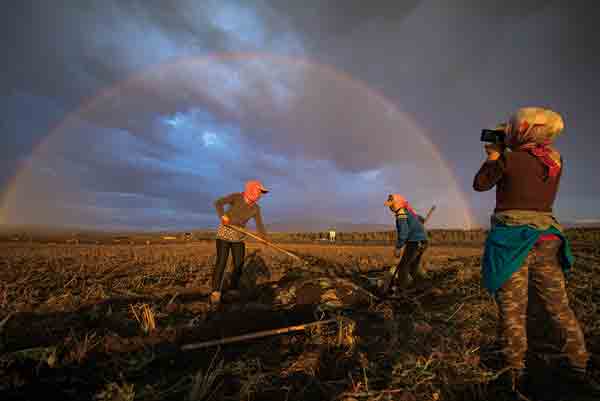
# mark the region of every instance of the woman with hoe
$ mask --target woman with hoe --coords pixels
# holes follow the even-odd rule
[[[388,207],[395,217],[397,232],[397,239],[394,253],[396,257],[402,257],[395,271],[386,277],[383,287],[383,295],[387,293],[391,285],[395,284],[400,288],[405,288],[412,277],[414,282],[424,279],[426,275],[421,266],[422,262],[422,258],[428,244],[426,231],[424,225],[424,219],[416,213],[405,198],[398,194],[390,194],[384,205]],[[405,247],[404,253],[400,253],[403,247]]]
[[[246,181],[244,193],[233,193],[216,200],[215,206],[220,222],[216,235],[216,243],[217,259],[212,281],[212,291],[210,297],[212,304],[220,301],[224,276],[230,249],[232,254],[234,267],[231,285],[234,289],[238,287],[244,263],[245,251],[245,235],[236,230],[228,225],[244,227],[252,217],[255,221],[257,230],[261,238],[266,237],[266,233],[262,220],[261,212],[258,202],[262,195],[269,192],[258,180]],[[230,206],[225,210],[226,205]]]

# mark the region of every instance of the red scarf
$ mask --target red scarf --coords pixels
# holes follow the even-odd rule
[[[548,169],[548,177],[556,177],[561,169],[561,165],[552,157],[554,150],[549,147],[550,142],[546,142],[542,144],[534,143],[530,143],[523,145],[518,148],[521,150],[525,150],[539,159]]]
[[[258,200],[262,194],[263,186],[259,181],[248,181],[245,186],[245,189],[243,193],[244,198],[248,205],[254,205]]]
[[[392,194],[392,197],[395,204],[396,205],[401,209],[401,208],[405,208],[410,211],[413,215],[417,215],[415,211],[408,202],[402,195],[398,194]]]

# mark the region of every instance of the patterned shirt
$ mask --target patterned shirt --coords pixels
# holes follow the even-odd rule
[[[226,226],[221,223],[218,228],[216,234],[216,238],[232,242],[240,242],[246,240],[246,235]]]
[[[259,205],[255,203],[250,206],[245,200],[242,193],[233,193],[219,199],[215,203],[216,212],[220,219],[224,214],[228,216],[230,220],[230,224],[236,225],[241,227],[245,227],[248,221],[253,217],[258,231],[261,236],[265,236],[266,232],[262,220],[261,211]],[[233,242],[239,242],[244,240],[246,236],[239,232],[222,224],[220,224],[217,230],[216,238]],[[225,205],[230,205],[226,212]]]

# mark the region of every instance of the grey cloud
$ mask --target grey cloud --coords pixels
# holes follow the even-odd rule
[[[180,217],[158,212],[159,207],[212,222],[211,197],[238,188],[246,178],[264,177],[276,189],[267,204],[275,217],[285,215],[287,205],[305,214],[335,215],[341,218],[388,219],[379,206],[379,191],[398,190],[422,208],[432,202],[449,204],[444,219],[449,222],[455,197],[449,176],[421,135],[430,136],[457,175],[461,189],[470,193],[472,177],[483,157],[477,131],[496,123],[519,106],[545,104],[564,113],[568,128],[559,145],[567,162],[558,205],[562,210],[576,210],[583,218],[596,212],[591,206],[600,194],[600,188],[589,183],[589,171],[597,170],[596,95],[600,89],[596,74],[600,64],[595,38],[597,10],[555,1],[381,1],[369,6],[359,0],[302,2],[288,1],[216,2],[138,0],[127,2],[15,2],[8,7],[0,27],[7,61],[0,82],[14,101],[15,90],[49,97],[53,105],[32,101],[31,108],[22,102],[2,120],[3,139],[2,165],[8,173],[0,176],[0,185],[5,184],[36,141],[69,110],[76,111],[85,100],[94,99],[76,115],[94,128],[86,132],[79,123],[68,123],[54,139],[57,156],[21,183],[35,186],[28,195],[47,200],[48,208],[69,212],[60,201],[84,208],[70,217],[103,224],[112,216],[121,224],[180,222]],[[185,147],[202,147],[202,141],[183,140],[206,130],[236,133],[236,149],[247,153],[227,156],[186,151]],[[189,118],[196,109],[206,114],[193,117],[181,143],[174,142],[162,119],[181,113]],[[493,194],[472,194],[470,200],[481,223],[493,203]],[[103,143],[102,130],[134,138],[121,150]],[[349,74],[355,82],[300,61],[303,57]],[[206,56],[224,52],[267,53],[277,56],[212,58]],[[47,218],[25,201],[21,210],[39,219]],[[388,97],[390,104],[357,83],[357,79]],[[381,171],[373,182],[360,176],[367,171]],[[98,92],[117,84],[110,94],[97,97]],[[188,63],[156,68],[188,58]],[[353,182],[366,186],[350,192]],[[403,113],[393,113],[393,102]]]
[[[84,112],[85,119],[107,126],[130,129],[132,124],[141,124],[133,129],[144,139],[160,145],[160,137],[164,137],[165,126],[154,129],[154,120],[149,117],[165,110],[182,110],[196,106],[205,107],[216,119],[218,123],[238,125],[243,133],[243,140],[272,152],[292,157],[299,156],[314,160],[332,160],[339,169],[357,172],[377,168],[387,163],[403,159],[428,165],[432,150],[422,139],[423,134],[409,116],[394,109],[393,105],[377,95],[364,85],[330,69],[285,58],[263,58],[257,57],[229,60],[192,60],[187,64],[176,64],[160,70],[160,80],[151,79],[154,75],[146,76],[119,88],[118,92],[101,98]],[[176,97],[193,83],[193,99]],[[228,75],[234,77],[233,84],[227,80]],[[132,122],[131,116],[143,116]]]
[[[50,3],[23,1],[9,17],[3,25],[15,29],[8,34],[12,60],[19,61],[10,66],[9,72],[18,82],[12,84],[30,91],[36,90],[48,95],[72,91],[71,100],[78,100],[127,77],[131,73],[171,59],[192,54],[234,51],[257,51],[264,50],[297,54],[303,51],[302,43],[295,33],[288,30],[285,17],[275,12],[268,4],[261,2],[218,1],[214,0],[201,2],[182,0],[173,2],[139,1],[124,2],[109,0],[101,3],[60,1]],[[41,66],[54,80],[47,80],[37,71]]]
[[[0,97],[0,108],[2,115],[0,119],[0,135],[2,139],[0,163],[0,195],[2,190],[22,165],[26,163],[32,150],[45,138],[47,132],[57,125],[65,116],[65,110],[50,99],[35,96],[25,93],[16,92]]]

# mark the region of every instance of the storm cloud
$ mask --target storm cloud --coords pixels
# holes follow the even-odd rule
[[[589,183],[589,169],[597,169],[594,100],[600,85],[595,77],[600,65],[594,34],[594,10],[550,1],[457,1],[380,1],[377,6],[358,1],[202,1],[110,1],[102,2],[14,2],[3,15],[2,32],[6,70],[1,74],[2,152],[3,223],[145,228],[190,228],[215,226],[213,200],[218,196],[241,189],[245,180],[258,177],[274,190],[264,201],[266,217],[272,221],[311,219],[384,224],[389,218],[381,204],[388,192],[403,192],[421,211],[438,204],[432,225],[464,227],[484,223],[493,203],[493,194],[473,194],[470,189],[472,177],[483,158],[477,132],[506,118],[516,108],[529,105],[551,106],[563,114],[568,128],[558,144],[566,160],[565,176],[557,205],[558,216],[571,220],[595,218],[600,189]]]

